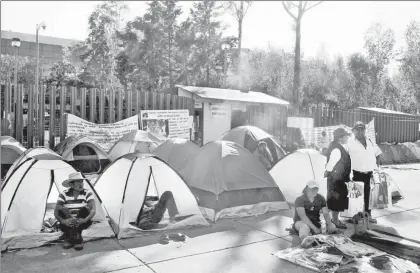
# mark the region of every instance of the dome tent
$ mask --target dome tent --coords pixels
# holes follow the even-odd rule
[[[55,152],[63,157],[65,161],[84,174],[96,174],[102,172],[103,170],[110,162],[107,157],[106,152],[90,138],[86,136],[81,135],[79,136],[72,136],[68,137],[63,141],[58,144],[54,149]]]
[[[140,130],[133,130],[126,134],[117,141],[111,148],[108,153],[108,157],[112,162],[124,155],[131,153],[139,152],[140,153],[149,154],[153,152],[161,141],[161,140],[152,133]]]
[[[146,196],[153,196],[160,197],[164,192],[169,191],[173,194],[179,213],[176,224],[168,224],[166,217],[161,221],[157,230],[180,229],[190,226],[208,226],[209,224],[202,215],[198,206],[196,199],[180,176],[173,169],[160,159],[152,155],[148,155],[137,153],[133,153],[122,156],[111,164],[98,179],[95,185],[95,189],[102,199],[103,205],[107,212],[112,226],[118,239],[123,238],[131,237],[144,234],[143,230],[131,224],[136,221],[138,215],[143,206]]]
[[[240,126],[226,132],[220,136],[218,140],[231,141],[241,145],[247,149],[252,153],[256,150],[259,141],[263,141],[267,143],[268,148],[273,157],[274,164],[278,162],[282,158],[286,155],[286,153],[281,146],[281,142],[275,137],[269,134],[263,130],[257,127],[251,126]]]
[[[326,157],[316,150],[310,149],[301,149],[289,154],[277,163],[269,172],[283,193],[287,201],[291,204],[295,203],[296,198],[302,195],[302,191],[305,187],[307,182],[310,180],[317,180],[320,186],[319,193],[325,197],[326,197],[327,191],[326,179],[324,179],[324,172],[327,160]]]
[[[1,148],[1,178],[3,178],[9,169],[19,156],[26,151],[26,148],[21,145],[18,141],[13,138],[9,136],[0,136]]]
[[[255,156],[243,147],[236,143],[227,141],[215,141],[207,144],[201,148],[199,154],[189,160],[186,166],[180,170],[180,174],[184,177],[192,192],[197,196],[199,203],[204,215],[213,222],[220,218],[230,218],[252,216],[266,213],[272,211],[290,209],[284,198],[282,193],[271,176]]]
[[[10,177],[19,166],[28,160],[34,157],[37,157],[38,159],[42,159],[44,154],[46,158],[49,158],[49,155],[55,155],[63,159],[51,149],[44,147],[40,147],[36,148],[32,148],[25,151],[13,164],[10,168],[5,177],[5,181]]]
[[[188,160],[198,154],[200,149],[196,144],[188,140],[179,138],[172,139],[167,140],[156,148],[153,153],[158,157],[164,161],[176,170],[180,170],[183,166],[184,167]]]
[[[416,158],[416,161],[413,162],[419,162],[420,160],[420,144],[415,145],[417,144],[415,143],[407,142],[402,144],[407,147],[413,154]]]
[[[61,184],[70,174],[77,171],[67,163],[63,161],[61,157],[57,155],[50,154],[46,155],[36,156],[26,161],[18,167],[15,171],[5,182],[2,187],[1,202],[2,250],[6,249],[27,248],[37,247],[58,240],[62,232],[46,233],[41,232],[45,215],[51,215],[59,193],[65,189]],[[86,230],[83,231],[84,241],[100,238],[112,237],[114,235],[106,219],[105,214],[101,208],[101,201],[94,191],[89,182],[85,182],[85,187],[93,192],[95,196],[96,206],[96,214],[93,219],[94,224]]]
[[[387,165],[394,164],[394,154],[391,149],[391,146],[388,144],[379,144],[378,146],[382,152],[379,156],[379,161],[380,165]]]

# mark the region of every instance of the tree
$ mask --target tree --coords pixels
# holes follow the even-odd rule
[[[193,25],[193,29],[195,33],[196,45],[194,52],[194,60],[195,64],[194,68],[194,72],[197,76],[198,84],[207,86],[211,86],[211,76],[216,74],[216,75],[221,73],[224,68],[217,66],[217,57],[221,55],[222,33],[223,28],[221,22],[216,19],[221,14],[220,10],[221,6],[215,1],[208,0],[204,0],[199,2],[195,2],[191,11],[191,20]]]
[[[400,66],[401,80],[405,82],[404,85],[408,93],[413,95],[417,100],[418,105],[420,106],[420,21],[413,21],[409,23],[405,32],[405,47],[402,51],[399,58]]]
[[[229,1],[225,2],[226,4],[226,8],[231,11],[231,12],[237,21],[238,23],[238,48],[237,65],[237,69],[239,76],[239,83],[240,89],[242,86],[242,69],[241,65],[242,49],[242,45],[243,25],[243,21],[247,12],[249,8],[252,4],[252,1],[246,1],[242,0],[240,1]]]
[[[348,60],[347,67],[348,68],[352,78],[354,89],[354,96],[356,100],[354,106],[368,106],[368,87],[370,83],[370,66],[368,61],[363,54],[359,53],[355,53],[350,55]]]
[[[32,58],[19,56],[18,55],[16,61],[14,56],[10,55],[5,55],[1,54],[1,64],[0,68],[1,82],[3,84],[9,81],[12,83],[14,82],[14,76],[15,62],[17,62],[17,80],[18,84],[34,84],[35,78],[36,62],[34,58]],[[40,70],[40,75],[42,75],[42,70],[40,66],[39,72]]]
[[[118,45],[120,42],[117,35],[117,31],[120,27],[121,21],[121,14],[127,7],[123,2],[113,1],[107,1],[97,5],[95,9],[89,17],[89,31],[88,38],[82,43],[76,46],[74,50],[80,51],[80,58],[83,64],[79,78],[93,86],[102,85],[113,92],[122,87],[116,74],[117,66],[116,57],[118,56],[120,49]]]
[[[302,18],[305,13],[316,6],[323,2],[321,1],[316,2],[304,1],[298,1],[296,4],[296,1],[282,1],[282,5],[285,10],[293,19],[295,24],[294,27],[296,36],[295,43],[295,54],[294,71],[293,90],[295,98],[295,103],[299,112],[300,90],[300,82],[301,64],[300,66],[301,58],[301,28]]]

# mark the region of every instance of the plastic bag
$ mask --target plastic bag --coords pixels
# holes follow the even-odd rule
[[[364,183],[362,182],[347,182],[349,203],[348,209],[341,213],[341,217],[351,218],[355,215],[360,212],[364,212]]]

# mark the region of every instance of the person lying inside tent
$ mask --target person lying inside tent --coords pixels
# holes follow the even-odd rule
[[[319,234],[323,231],[321,229],[320,213],[321,211],[326,222],[327,232],[331,233],[335,232],[336,228],[334,224],[332,223],[327,206],[326,200],[323,196],[318,193],[319,189],[319,186],[317,182],[313,180],[309,180],[307,184],[303,191],[302,195],[296,199],[295,204],[294,229],[298,232],[299,236],[302,241],[307,237],[314,234]]]
[[[271,169],[273,160],[273,158],[267,146],[267,143],[263,141],[259,141],[258,144],[257,148],[254,152],[254,156],[255,154],[259,159],[262,164],[267,170]]]
[[[169,218],[171,224],[176,223],[175,216],[179,213],[173,196],[172,191],[165,191],[160,198],[156,197],[146,196],[143,207],[141,209],[137,218],[135,225],[144,230],[156,229],[163,218],[164,215],[167,209],[168,210]]]
[[[69,175],[68,179],[61,184],[68,189],[61,193],[59,195],[54,214],[56,218],[60,223],[60,228],[64,234],[64,239],[63,248],[66,249],[73,247],[77,250],[83,249],[83,244],[82,231],[91,226],[93,218],[96,212],[94,197],[92,192],[84,188],[84,181],[85,179],[80,172],[77,172]]]

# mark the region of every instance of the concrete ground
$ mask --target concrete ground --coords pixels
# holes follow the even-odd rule
[[[121,240],[109,239],[86,243],[84,251],[63,250],[60,245],[56,245],[2,254],[1,266],[4,273],[71,272],[83,273],[100,272],[138,273],[163,272],[198,272],[202,273],[219,272],[278,272],[282,273],[307,272],[313,272],[274,257],[272,253],[299,243],[297,238],[290,235],[284,230],[292,224],[291,211],[286,211],[281,213],[272,213],[256,217],[233,220],[222,220],[212,227],[186,230],[182,232],[187,237],[185,242],[176,242],[170,241],[167,245],[159,243],[160,234]],[[371,228],[383,230],[406,237],[411,240],[420,240],[418,231],[420,227],[420,164],[413,166],[419,170],[387,170],[397,182],[406,199],[391,208],[373,212],[379,223]]]

